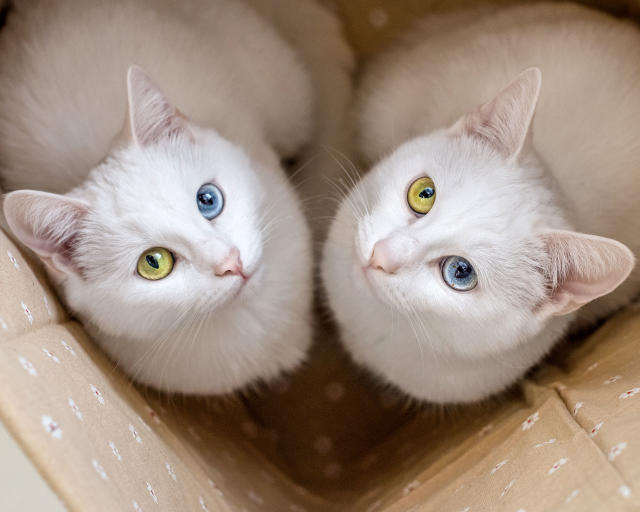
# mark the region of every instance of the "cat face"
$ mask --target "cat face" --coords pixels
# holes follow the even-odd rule
[[[138,67],[129,70],[129,117],[115,149],[90,174],[85,183],[65,196],[32,191],[17,191],[5,197],[6,218],[17,237],[40,256],[64,291],[65,300],[124,369],[143,382],[174,391],[195,392],[227,392],[259,377],[268,378],[300,361],[308,344],[308,311],[311,293],[309,235],[297,201],[274,156],[254,160],[242,149],[209,130],[203,130],[189,123],[167,100]],[[297,334],[287,337],[284,332],[294,327]]]
[[[91,320],[113,334],[146,337],[150,323],[167,327],[165,319],[173,308],[189,310],[203,315],[215,309],[227,307],[234,301],[254,301],[264,278],[264,214],[275,191],[264,185],[252,163],[240,149],[211,133],[196,130],[192,140],[176,138],[166,144],[143,148],[130,147],[116,152],[94,171],[89,181],[72,195],[89,204],[79,227],[72,257],[73,272],[66,286],[70,303],[75,307],[85,301],[108,303],[111,307],[92,310]],[[113,315],[132,319],[132,323],[125,321],[111,326]],[[126,313],[133,310],[146,321],[141,322]]]
[[[324,252],[323,275],[331,306],[342,329],[345,342],[356,359],[414,396],[435,401],[463,401],[480,398],[505,387],[548,349],[534,350],[526,346],[549,324],[560,330],[566,323],[553,322],[555,317],[568,314],[590,300],[614,289],[630,272],[634,260],[628,249],[615,241],[570,232],[561,212],[554,204],[552,188],[535,156],[526,148],[528,131],[540,85],[539,71],[530,69],[499,94],[495,100],[462,118],[453,126],[410,141],[377,164],[349,195],[340,208]],[[518,349],[531,361],[500,372],[504,378],[483,375],[476,367],[509,356]]]

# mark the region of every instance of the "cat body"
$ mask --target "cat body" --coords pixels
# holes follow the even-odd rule
[[[270,378],[301,363],[310,342],[312,278],[311,241],[301,204],[280,165],[281,159],[302,153],[316,131],[313,115],[316,89],[306,63],[276,27],[249,5],[232,0],[71,2],[22,2],[16,6],[0,36],[0,179],[5,190],[32,189],[45,192],[19,191],[6,196],[4,212],[15,235],[42,258],[68,307],[82,320],[92,336],[123,370],[140,382],[164,390],[189,393],[225,393],[260,379]],[[301,2],[285,14],[293,19],[301,9],[319,12],[315,32],[330,34],[337,51],[324,57],[339,62],[334,68],[341,84],[348,84],[348,56],[335,19],[313,2]],[[146,273],[156,277],[170,259],[169,274],[154,280],[140,277]],[[274,14],[284,14],[279,1],[272,0]]]
[[[358,97],[358,142],[362,157],[374,166],[341,205],[325,248],[322,277],[344,341],[355,360],[414,397],[439,403],[476,401],[506,388],[540,360],[570,327],[584,327],[629,302],[640,290],[640,272],[632,272],[633,254],[640,254],[640,141],[636,133],[640,114],[640,30],[633,24],[572,4],[535,4],[504,9],[484,8],[471,13],[459,12],[427,18],[390,51],[376,59],[364,73]],[[422,217],[406,206],[412,183],[421,176],[429,176],[436,185],[432,209]],[[445,281],[448,257],[459,255],[454,279],[472,272],[465,265],[471,263],[477,284],[461,292]]]

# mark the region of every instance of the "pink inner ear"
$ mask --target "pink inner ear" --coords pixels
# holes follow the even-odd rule
[[[560,315],[570,313],[585,304],[614,290],[626,279],[634,267],[635,259],[632,252],[624,245],[612,239],[568,231],[551,231],[543,235],[549,258],[545,270],[551,286],[551,302],[554,315]]]
[[[538,99],[541,85],[541,71],[537,68],[530,68],[524,71],[502,90],[494,99],[461,118],[450,128],[449,133],[455,136],[460,135],[476,136],[492,146],[506,158],[511,159],[515,158],[520,154],[528,135]]]
[[[127,80],[129,108],[128,119],[128,129],[133,140],[137,144],[142,146],[154,144],[161,140],[183,132],[188,133],[187,122],[183,115],[171,104],[163,93],[148,76],[143,69],[137,66],[131,66],[128,71]]]
[[[78,270],[72,258],[72,252],[81,219],[88,213],[88,205],[82,201],[55,194],[26,190],[9,193],[5,198],[4,211],[9,226],[17,238],[24,244],[39,255],[45,262],[56,270],[66,272]]]

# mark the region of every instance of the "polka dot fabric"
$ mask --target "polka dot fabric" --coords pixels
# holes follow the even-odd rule
[[[0,237],[0,417],[71,511],[143,511],[332,512],[503,511],[507,512],[640,510],[640,386],[640,312],[633,310],[617,315],[584,342],[570,344],[511,393],[487,403],[462,408],[419,408],[350,364],[330,330],[320,332],[308,366],[270,385],[236,396],[217,399],[170,397],[134,386],[109,362],[61,307],[42,274],[4,234]],[[380,50],[418,16],[455,5],[473,6],[480,1],[400,0],[322,0],[345,19],[347,34],[363,60]],[[619,14],[640,14],[639,2],[622,0],[610,5]]]

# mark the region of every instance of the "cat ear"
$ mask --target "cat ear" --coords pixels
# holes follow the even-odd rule
[[[634,266],[635,260],[633,253],[624,244],[608,238],[568,231],[558,231],[546,232],[543,237],[548,257],[544,267],[544,271],[549,281],[549,302],[542,307],[547,312],[556,316],[568,314],[595,299],[609,293],[619,286],[629,275]]]
[[[186,118],[170,103],[162,91],[149,77],[143,69],[133,64],[128,70],[127,77],[128,105],[128,111],[122,136],[126,140],[141,146],[151,145],[171,136],[182,132],[189,134]]]
[[[479,137],[489,143],[508,160],[513,160],[518,157],[527,140],[539,95],[541,86],[541,71],[537,68],[533,67],[525,70],[500,92],[494,99],[459,119],[448,131],[453,135],[470,135]]]
[[[9,226],[17,238],[25,245],[35,252],[49,267],[60,272],[69,273],[77,272],[77,267],[72,258],[72,251],[79,228],[79,223],[88,212],[89,206],[86,202],[60,195],[43,192],[27,190],[19,190],[6,195],[4,203],[4,213]]]

